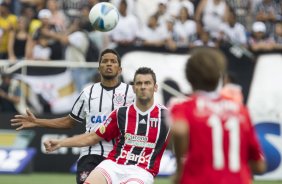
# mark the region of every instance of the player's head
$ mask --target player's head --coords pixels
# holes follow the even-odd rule
[[[194,91],[199,90],[209,91],[213,91],[217,88],[219,81],[219,80],[223,75],[225,73],[226,63],[226,59],[223,53],[220,51],[216,49],[212,48],[199,48],[192,51],[191,56],[188,60],[186,64],[185,73],[186,77],[192,86],[192,87]]]
[[[156,92],[158,87],[156,83],[156,76],[153,70],[149,68],[145,67],[140,67],[142,68],[137,69],[134,76],[134,79],[133,84],[134,82],[133,88],[137,98],[137,102],[138,101],[142,103],[147,103],[153,100],[154,94],[154,92]]]
[[[119,66],[121,66],[121,60],[120,56],[117,51],[116,51],[112,49],[106,49],[102,51],[100,55],[99,61],[99,65],[100,65],[104,55],[110,53],[116,56],[116,58],[118,62]]]
[[[119,76],[122,70],[121,65],[121,60],[119,54],[114,50],[110,49],[106,49],[100,54],[99,63],[99,68],[98,68],[101,75],[104,79],[106,79],[110,80],[115,78]]]

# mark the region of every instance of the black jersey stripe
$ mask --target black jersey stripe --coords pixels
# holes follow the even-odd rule
[[[129,86],[129,84],[127,84],[126,87],[124,99],[124,103],[123,106],[125,106],[126,102],[127,95]]]
[[[76,100],[72,108],[72,112],[76,104],[77,103],[84,92],[82,92]]]
[[[92,146],[89,146],[88,151],[88,155],[92,154],[91,153],[91,150]],[[91,126],[88,131],[89,134],[91,130]]]
[[[126,123],[127,119],[127,109],[130,107],[124,107],[126,106],[119,108],[117,114],[118,119],[117,120],[118,125],[119,129],[121,132],[120,140],[117,146],[117,150],[116,153],[115,158],[119,158],[118,157],[121,153],[122,147],[124,144],[125,140],[124,136],[125,132],[125,126],[127,122]]]
[[[169,129],[165,121],[165,113],[166,113],[164,109],[160,109],[162,110],[158,113],[161,113],[160,121],[159,124],[160,128],[159,132],[159,136],[158,140],[156,144],[156,147],[154,151],[150,160],[151,160],[149,168],[153,168],[156,160],[157,155],[159,154],[162,149],[164,144],[165,144],[167,136]]]
[[[114,102],[115,90],[116,88],[113,89],[112,100],[112,112],[114,109]]]
[[[84,101],[83,101],[80,107],[78,112],[77,117],[80,117],[80,115],[82,111],[84,105]]]
[[[91,111],[91,104],[90,101],[91,103],[91,98],[93,90],[95,84],[94,83],[91,87],[88,101],[89,111],[90,113]]]
[[[101,156],[104,156],[104,149],[103,145],[101,141],[99,141],[99,144],[101,148]]]
[[[136,121],[137,126],[136,124],[137,129],[136,134],[137,135],[141,135],[146,136],[147,128],[148,118],[148,114],[144,115],[138,114],[138,119]],[[141,151],[145,148],[139,147],[134,147],[132,151],[130,152],[136,155],[139,155],[143,152]],[[134,165],[138,163],[138,160],[129,160],[127,163],[127,164],[132,165]]]
[[[102,105],[103,93],[103,86],[101,89],[100,100],[99,107],[99,111],[100,113],[102,109]]]

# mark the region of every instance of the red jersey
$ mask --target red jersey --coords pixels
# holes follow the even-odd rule
[[[170,113],[173,120],[184,120],[188,123],[189,131],[189,140],[188,149],[185,158],[186,158],[183,169],[183,173],[181,179],[182,184],[237,184],[249,184],[252,180],[251,172],[247,162],[250,160],[258,160],[262,159],[262,152],[257,138],[247,109],[241,104],[225,98],[212,96],[208,93],[197,93],[184,102],[173,106]]]
[[[150,172],[155,177],[159,171],[160,161],[168,142],[169,128],[167,127],[167,123],[165,123],[165,113],[166,109],[162,106],[158,105],[153,105],[150,109],[145,112],[140,111],[134,103],[132,105],[119,108],[111,113],[108,118],[105,122],[96,132],[99,136],[103,138],[107,141],[109,141],[115,138],[116,142],[112,151],[109,153],[108,158],[115,162],[119,164],[128,165],[135,165],[140,167]]]

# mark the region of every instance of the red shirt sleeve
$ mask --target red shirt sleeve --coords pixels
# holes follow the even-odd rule
[[[183,120],[187,119],[184,110],[185,112],[185,109],[182,103],[178,104],[176,104],[171,107],[169,114],[172,122],[174,122],[178,120]]]
[[[107,141],[109,141],[117,137],[120,133],[118,126],[117,117],[117,110],[114,110],[108,117],[101,125],[96,131],[96,134],[101,137]]]

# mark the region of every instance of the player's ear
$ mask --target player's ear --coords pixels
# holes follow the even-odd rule
[[[119,73],[120,75],[122,71],[122,67],[119,67]]]
[[[157,92],[158,88],[158,85],[156,83],[154,87],[154,92]]]
[[[136,94],[136,91],[134,83],[132,83],[132,88],[135,94]]]

